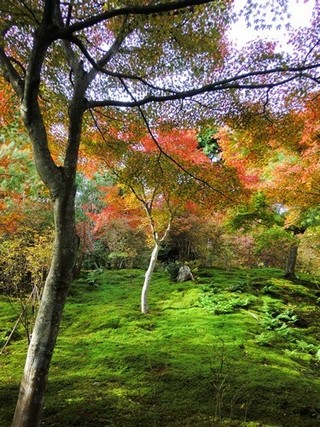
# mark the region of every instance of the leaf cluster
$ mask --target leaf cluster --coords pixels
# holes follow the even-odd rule
[[[248,230],[254,227],[262,227],[269,228],[275,226],[284,226],[284,216],[277,212],[276,208],[271,206],[270,205],[265,194],[261,192],[257,192],[252,195],[250,202],[246,205],[240,206],[235,210],[231,214],[229,225],[234,229],[239,229]]]

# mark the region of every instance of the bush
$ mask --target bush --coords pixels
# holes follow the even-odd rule
[[[19,235],[16,234],[0,241],[0,290],[5,293],[15,296],[24,295],[31,292],[32,289],[36,287],[40,294],[50,265],[53,236],[53,231],[49,229],[40,234],[29,228],[22,228]]]
[[[180,267],[181,267],[182,263],[176,262],[171,262],[173,263],[169,263],[166,267],[166,269],[169,274],[170,279],[171,281],[175,281],[178,275]]]

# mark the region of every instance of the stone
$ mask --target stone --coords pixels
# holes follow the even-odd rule
[[[176,281],[179,282],[184,282],[188,280],[194,280],[194,278],[189,266],[185,265],[184,265],[179,268],[179,270],[178,275]]]

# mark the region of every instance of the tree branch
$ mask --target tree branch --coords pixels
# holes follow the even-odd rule
[[[12,62],[6,54],[3,48],[0,45],[0,70],[1,74],[5,79],[7,81],[11,84],[15,92],[16,92],[20,99],[22,99],[24,88],[24,83],[20,75],[13,65]]]
[[[92,81],[98,71],[108,76],[117,78],[130,80],[137,81],[141,83],[145,86],[149,88],[154,90],[166,92],[176,94],[177,92],[171,89],[158,86],[154,85],[146,80],[146,79],[140,76],[118,72],[106,69],[102,66],[107,63],[120,47],[121,43],[124,39],[120,40],[121,38],[119,33],[119,37],[115,41],[109,50],[104,57],[97,62],[91,56],[81,40],[76,37],[70,37],[68,40],[78,46],[81,51],[85,57],[94,68],[89,72],[89,80]]]
[[[94,79],[98,72],[99,71],[105,73],[104,67],[112,58],[119,50],[123,42],[130,32],[130,30],[126,31],[126,17],[121,29],[110,48],[97,63],[91,57],[85,48],[80,41],[79,49],[82,45],[84,50],[82,51],[93,67],[91,71],[89,72],[88,76],[90,83]]]
[[[143,6],[129,6],[110,10],[92,17],[59,30],[55,33],[55,38],[66,38],[74,33],[93,26],[97,24],[115,17],[133,15],[145,15],[145,16],[179,10],[203,4],[213,3],[215,0],[177,0],[171,2],[153,5]]]
[[[36,15],[32,9],[32,8],[28,6],[24,0],[20,0],[20,1],[23,5],[24,8],[29,12],[30,16],[34,19],[35,23],[39,25],[40,23]]]
[[[165,231],[164,232],[164,233],[160,239],[158,240],[162,243],[167,237],[170,231],[172,222],[172,217],[170,213],[167,226]]]
[[[157,147],[160,153],[174,164],[181,170],[196,181],[200,182],[215,192],[224,197],[226,197],[224,193],[221,192],[217,189],[212,186],[206,181],[198,177],[188,170],[176,160],[165,151],[163,149],[159,143],[157,139],[153,133],[148,121],[141,107],[140,106],[136,107],[138,108],[140,114],[150,136]],[[127,92],[132,98],[135,101],[134,97],[123,81],[122,82],[123,86],[124,84],[125,89]]]
[[[189,98],[207,93],[230,89],[249,89],[253,90],[262,89],[271,89],[285,84],[302,77],[309,79],[314,79],[313,76],[306,74],[301,74],[302,71],[314,70],[320,67],[320,63],[297,67],[280,67],[267,70],[250,72],[225,79],[197,88],[165,95],[149,95],[143,98],[132,101],[120,101],[115,99],[111,99],[96,101],[87,101],[86,109],[90,108],[110,106],[119,107],[126,107],[130,108],[135,107],[140,107],[147,104],[154,103],[159,103],[167,101],[171,101]],[[278,74],[289,74],[294,72],[294,74],[281,80],[275,82],[261,83],[257,82],[247,83],[242,83],[245,79],[262,76],[272,76]]]
[[[53,25],[54,19],[56,15],[56,12],[58,4],[57,0],[46,0],[44,3],[43,22],[46,26],[48,26]]]

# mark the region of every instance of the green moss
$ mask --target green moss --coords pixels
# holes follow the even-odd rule
[[[144,317],[139,310],[140,293],[144,272],[139,270],[108,271],[91,274],[95,281],[94,286],[84,277],[74,284],[63,317],[60,333],[52,362],[44,413],[44,423],[47,427],[60,426],[115,426],[119,427],[158,426],[237,426],[257,427],[317,426],[320,409],[320,386],[318,353],[319,331],[319,310],[313,297],[317,289],[315,285],[296,284],[283,279],[281,271],[267,269],[226,271],[213,269],[199,269],[197,281],[173,285],[166,273],[156,272],[150,288],[150,313]],[[0,357],[0,426],[9,427],[14,408],[26,350],[26,341],[22,336],[11,343]],[[0,311],[1,331],[9,330],[16,315],[3,299],[4,310]],[[203,303],[203,296],[208,297],[207,305]],[[216,309],[207,309],[210,304]],[[221,312],[223,306],[229,309]]]

